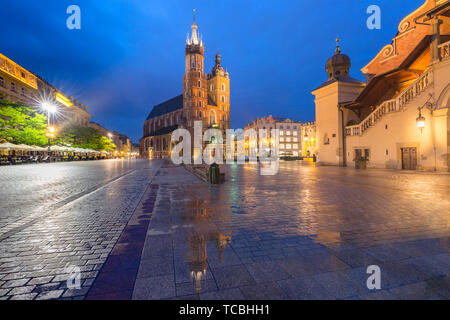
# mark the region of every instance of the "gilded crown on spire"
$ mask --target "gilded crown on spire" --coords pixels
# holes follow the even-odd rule
[[[339,45],[339,42],[340,40],[337,36],[336,39],[336,47],[335,54],[340,54],[341,52]]]

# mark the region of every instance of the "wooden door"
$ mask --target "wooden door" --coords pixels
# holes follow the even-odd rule
[[[416,170],[417,166],[417,148],[413,147],[411,148],[402,148],[402,169],[405,170]]]

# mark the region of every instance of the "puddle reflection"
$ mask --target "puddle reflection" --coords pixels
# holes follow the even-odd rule
[[[184,218],[193,225],[192,226],[186,239],[188,246],[188,263],[191,278],[195,287],[196,292],[200,292],[202,289],[202,281],[206,280],[208,265],[208,253],[207,246],[208,242],[213,243],[217,251],[218,258],[221,263],[224,259],[224,250],[231,242],[231,235],[227,235],[219,231],[211,218],[211,209],[207,206],[211,204],[205,200],[194,199],[191,205],[187,207]]]

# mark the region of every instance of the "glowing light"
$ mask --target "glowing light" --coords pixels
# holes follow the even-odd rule
[[[423,129],[425,125],[425,118],[420,115],[416,120],[417,127],[421,129]]]
[[[60,93],[56,93],[55,96],[56,101],[60,102],[63,105],[67,107],[71,107],[73,105],[69,99]]]
[[[57,112],[57,108],[56,105],[53,104],[48,102],[44,102],[41,104],[41,108],[48,112],[48,113],[52,114]]]

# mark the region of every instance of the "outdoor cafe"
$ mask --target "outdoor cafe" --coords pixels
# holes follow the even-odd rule
[[[109,153],[102,151],[102,152],[94,150],[80,148],[76,148],[68,146],[51,146],[50,148],[35,146],[30,146],[22,144],[18,145],[10,143],[2,143],[0,146],[0,165],[13,165],[31,163],[74,161],[78,161],[99,160],[109,158]]]

